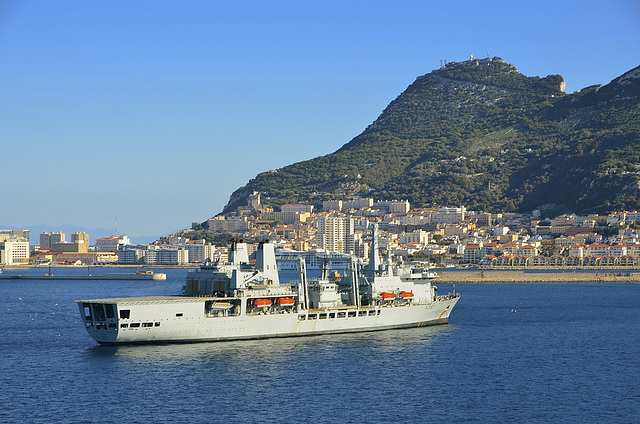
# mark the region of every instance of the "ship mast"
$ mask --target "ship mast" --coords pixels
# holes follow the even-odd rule
[[[369,263],[366,269],[366,276],[375,276],[379,270],[380,266],[379,248],[377,230],[378,232],[378,224],[374,224],[372,231],[372,239],[370,252],[369,259]]]
[[[303,309],[308,310],[309,308],[308,284],[307,280],[305,259],[301,255],[298,259],[298,267],[300,282],[299,281],[298,291],[299,301],[302,301],[302,305]]]
[[[352,289],[353,297],[354,295],[354,305],[358,308],[360,308],[361,304],[359,290],[359,267],[354,257],[352,257],[351,262]]]

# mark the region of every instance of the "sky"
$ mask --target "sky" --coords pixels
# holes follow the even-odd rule
[[[219,214],[233,192],[259,173],[333,152],[364,130],[416,78],[440,67],[442,61],[462,61],[474,57],[500,56],[527,76],[563,75],[568,94],[594,84],[604,84],[640,64],[640,0],[514,2],[510,1],[324,1],[108,0],[0,0],[0,228],[27,228],[34,225],[75,225],[86,228],[111,228],[132,238],[163,236]]]

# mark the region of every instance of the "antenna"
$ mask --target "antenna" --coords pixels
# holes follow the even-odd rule
[[[114,219],[114,235],[117,235],[117,214]]]

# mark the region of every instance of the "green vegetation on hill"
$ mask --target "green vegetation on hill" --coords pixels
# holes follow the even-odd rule
[[[415,208],[427,205],[465,205],[473,209],[488,211],[528,211],[539,207],[550,213],[577,212],[602,212],[614,209],[637,209],[640,205],[639,175],[640,153],[640,67],[630,71],[605,86],[592,86],[570,95],[564,94],[564,79],[560,76],[526,77],[500,58],[493,58],[453,63],[418,78],[386,108],[375,122],[336,152],[258,175],[232,194],[224,213],[246,203],[247,195],[255,190],[264,193],[271,205],[305,201],[320,205],[323,200],[348,198],[359,194],[381,199],[408,199]]]

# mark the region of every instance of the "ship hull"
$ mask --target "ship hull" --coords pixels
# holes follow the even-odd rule
[[[435,325],[448,323],[449,314],[459,297],[443,298],[431,303],[357,308],[345,307],[306,311],[284,310],[279,313],[259,314],[240,314],[236,316],[209,317],[204,313],[206,298],[159,298],[152,300],[132,299],[109,299],[89,301],[97,305],[114,305],[115,309],[111,319],[107,316],[84,317],[87,331],[99,344],[108,345],[150,343],[209,342],[303,336],[342,333],[366,332]],[[83,315],[88,301],[78,301]],[[121,318],[121,311],[126,311],[128,318]],[[97,307],[91,305],[91,312]]]

